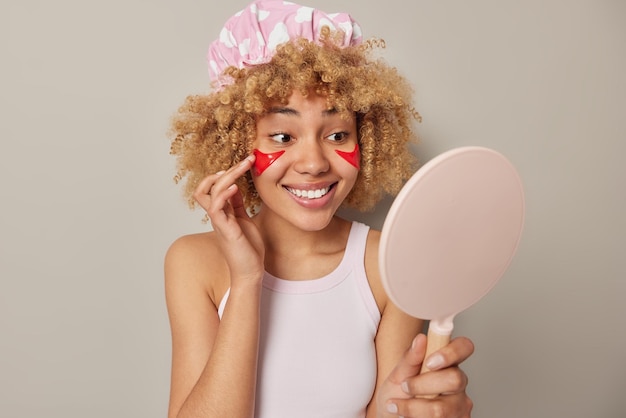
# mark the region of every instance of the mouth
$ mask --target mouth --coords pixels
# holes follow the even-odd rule
[[[299,198],[312,200],[315,199],[319,199],[326,195],[336,184],[336,182],[326,187],[314,189],[299,189],[285,186],[286,190],[293,195]]]

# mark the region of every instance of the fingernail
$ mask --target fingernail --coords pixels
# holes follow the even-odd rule
[[[444,359],[442,355],[438,354],[432,354],[434,355],[430,356],[426,363],[426,367],[431,370],[437,369],[443,365],[444,363]]]
[[[218,171],[217,173],[214,173],[218,176],[220,176],[225,173],[225,170],[220,170],[222,171]]]
[[[405,393],[410,394],[408,384],[405,380],[405,382],[402,382],[401,387],[401,388]]]
[[[395,414],[396,413],[398,413],[398,408],[396,404],[392,403],[388,403],[386,408],[387,410],[387,412]]]
[[[415,349],[415,348],[417,344],[418,337],[416,336],[413,340],[412,342],[411,349]]]

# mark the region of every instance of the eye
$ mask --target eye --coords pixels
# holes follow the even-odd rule
[[[274,141],[278,143],[286,143],[291,142],[292,138],[289,134],[281,133],[277,133],[269,136]]]
[[[333,142],[341,142],[345,140],[349,135],[349,133],[347,132],[336,132],[326,137],[329,140]]]

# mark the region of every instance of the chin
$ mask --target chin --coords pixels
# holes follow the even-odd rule
[[[321,231],[328,227],[332,221],[335,215],[334,211],[333,213],[323,213],[306,215],[297,217],[291,220],[291,223],[300,229],[307,232],[314,232]]]

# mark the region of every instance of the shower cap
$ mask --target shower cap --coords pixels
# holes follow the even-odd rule
[[[327,25],[332,31],[339,30],[345,34],[339,46],[344,47],[361,44],[363,38],[360,26],[347,13],[326,13],[317,9],[281,0],[256,0],[230,18],[221,31],[218,39],[211,43],[207,55],[210,79],[220,87],[230,83],[229,79],[222,74],[227,67],[232,66],[242,69],[247,67],[269,62],[274,54],[277,46],[299,37],[314,41],[319,41],[322,28]]]

